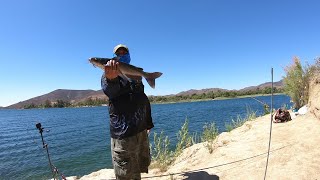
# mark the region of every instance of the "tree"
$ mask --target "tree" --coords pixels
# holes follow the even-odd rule
[[[215,95],[213,91],[212,91],[208,93],[207,97],[211,99],[214,99],[215,97]]]
[[[51,101],[47,99],[45,102],[45,103],[44,107],[47,108],[51,108],[52,107],[51,102]]]
[[[24,105],[24,109],[30,109],[38,107],[32,102],[33,103]]]
[[[70,106],[72,104],[70,102],[61,100],[57,100],[56,104],[55,102],[53,106],[54,107],[61,108]]]

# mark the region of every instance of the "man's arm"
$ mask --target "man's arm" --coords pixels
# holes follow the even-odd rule
[[[112,99],[114,97],[118,96],[118,95],[120,88],[120,82],[118,77],[115,78],[111,80],[108,80],[105,76],[105,74],[103,74],[101,80],[101,87],[103,91],[108,97],[110,99]]]
[[[146,111],[146,117],[147,117],[146,121],[147,125],[147,129],[149,132],[151,128],[152,129],[154,126],[152,119],[151,112],[151,106],[149,100],[148,101]]]

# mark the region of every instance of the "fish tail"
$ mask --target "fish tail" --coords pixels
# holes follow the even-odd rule
[[[155,72],[153,73],[148,73],[146,79],[146,80],[150,86],[150,87],[155,88],[155,79],[161,76],[163,74],[160,72]]]

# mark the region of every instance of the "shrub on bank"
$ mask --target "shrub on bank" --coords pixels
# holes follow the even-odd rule
[[[293,59],[293,63],[287,66],[285,69],[286,74],[284,78],[284,92],[289,95],[291,99],[294,104],[294,108],[298,109],[302,107],[304,105],[308,103],[309,97],[309,87],[310,81],[314,76],[320,72],[320,58],[316,59],[316,60],[315,64],[311,65],[308,64],[304,67],[302,66],[299,58],[298,57],[294,57]]]

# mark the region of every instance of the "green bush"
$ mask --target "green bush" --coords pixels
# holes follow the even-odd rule
[[[234,128],[232,124],[233,123],[225,123],[225,128],[227,132],[229,132],[233,130]]]
[[[153,162],[151,166],[151,168],[158,168],[162,171],[163,171],[167,170],[168,166],[172,163],[174,159],[173,156],[173,152],[169,150],[170,141],[167,135],[164,138],[164,134],[162,130],[159,136],[157,133],[154,133],[154,146],[152,146],[152,143],[150,148],[152,152],[152,158]]]
[[[176,143],[175,149],[171,150],[169,149],[170,141],[168,137],[164,135],[163,131],[162,131],[159,136],[157,133],[154,133],[154,141],[150,148],[152,152],[152,163],[151,168],[157,168],[161,170],[159,171],[165,171],[171,164],[175,159],[177,157],[182,153],[183,149],[187,148],[196,143],[200,141],[196,140],[198,139],[197,135],[195,132],[192,137],[189,133],[188,123],[188,119],[186,118],[184,123],[181,127],[178,134],[177,135],[177,145]]]
[[[293,59],[293,63],[285,68],[286,75],[284,78],[284,89],[285,93],[289,95],[291,99],[294,104],[294,108],[298,109],[304,105],[308,103],[309,97],[309,84],[314,75],[320,73],[320,58],[316,59],[316,61],[314,65],[310,65],[308,64],[303,68],[300,61],[298,57],[294,57]]]
[[[186,118],[184,123],[180,130],[177,136],[178,141],[176,145],[175,154],[176,158],[178,156],[182,153],[182,150],[186,148],[191,146],[192,144],[192,138],[189,134],[188,123],[188,119]]]
[[[208,149],[210,154],[213,152],[213,147],[214,141],[218,135],[218,129],[216,127],[214,122],[210,123],[206,123],[203,128],[203,132],[201,138],[202,142],[208,142],[206,143],[205,143],[205,147]]]

